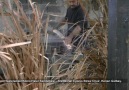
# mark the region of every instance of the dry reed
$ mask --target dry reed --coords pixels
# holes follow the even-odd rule
[[[5,33],[1,33],[0,36],[1,38],[0,43],[1,41],[0,51],[1,49],[0,58],[0,65],[4,73],[5,80],[7,80],[3,82],[5,83],[0,86],[1,90],[47,90],[46,84],[37,82],[38,83],[34,83],[34,81],[29,81],[30,80],[41,80],[45,79],[45,75],[46,69],[44,53],[44,46],[41,40],[41,32],[42,28],[41,13],[37,5],[29,0],[31,6],[33,11],[33,18],[31,19],[26,15],[19,0],[13,0],[15,7],[16,5],[16,11],[15,9],[11,9],[12,7],[9,2],[4,1],[0,3],[7,8],[10,16],[6,17],[4,12],[4,8],[1,9],[1,16],[3,20],[5,31]],[[22,23],[27,26],[28,30],[31,33],[28,36],[21,25],[21,23]],[[24,81],[27,80],[29,80],[28,81]],[[19,79],[19,83],[18,81]]]

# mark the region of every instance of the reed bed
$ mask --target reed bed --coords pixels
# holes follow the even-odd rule
[[[91,25],[90,29],[86,30],[82,36],[80,37],[82,38],[76,50],[76,52],[78,52],[79,48],[83,46],[83,42],[86,42],[87,47],[83,47],[83,58],[80,58],[79,63],[72,65],[73,62],[67,68],[63,69],[61,69],[65,63],[65,60],[62,60],[62,58],[58,58],[55,63],[50,63],[50,58],[45,56],[47,47],[47,39],[44,44],[43,39],[46,39],[48,35],[47,30],[49,19],[49,15],[45,23],[45,25],[42,25],[43,21],[42,20],[44,13],[44,12],[39,9],[38,5],[30,0],[29,1],[32,11],[32,16],[31,18],[26,15],[21,4],[18,0],[13,0],[14,4],[16,7],[16,9],[11,9],[13,8],[9,2],[5,1],[1,2],[0,5],[0,11],[4,26],[4,32],[0,34],[0,66],[1,68],[4,73],[4,79],[0,82],[4,82],[0,85],[0,90],[106,90],[106,83],[95,83],[74,82],[75,79],[76,80],[99,80],[106,79],[107,69],[107,22],[108,18],[107,13],[107,5],[106,0],[95,0],[99,7],[99,9],[103,15],[103,18],[100,19],[98,15],[96,20],[91,20],[89,15],[88,19],[91,24]],[[89,0],[82,1],[80,0],[82,6],[90,5],[89,6],[91,10],[92,6]],[[77,53],[71,58],[72,62],[78,57],[80,53]],[[27,28],[29,33],[28,32],[27,34],[22,26],[26,25]],[[46,83],[39,80],[51,80]],[[51,73],[54,68],[54,74],[49,74]],[[52,59],[55,59],[55,55],[53,55]],[[88,15],[88,9],[85,14]],[[57,80],[66,80],[62,82]],[[3,8],[3,6],[7,8],[8,9]],[[73,81],[69,81],[67,80],[73,80]],[[66,53],[65,56],[67,57]],[[11,80],[10,82],[8,81]],[[14,81],[17,80],[16,82]],[[19,82],[17,81],[20,80]]]

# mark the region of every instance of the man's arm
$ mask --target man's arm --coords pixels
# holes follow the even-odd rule
[[[53,28],[56,29],[57,29],[57,30],[68,21],[64,18],[60,20],[58,24]]]

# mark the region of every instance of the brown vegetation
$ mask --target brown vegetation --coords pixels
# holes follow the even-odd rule
[[[0,85],[0,90],[70,90],[68,89],[75,90],[106,90],[106,83],[64,83],[52,82],[44,83],[38,82],[38,80],[53,80],[55,81],[60,79],[69,80],[89,80],[106,79],[107,69],[107,19],[108,21],[107,14],[107,5],[106,0],[96,0],[98,3],[100,7],[101,5],[100,9],[103,15],[103,19],[101,21],[99,18],[95,20],[92,20],[91,27],[90,29],[85,32],[82,36],[82,40],[80,41],[80,45],[78,46],[77,51],[78,51],[82,44],[82,42],[86,41],[89,42],[89,48],[87,49],[83,49],[84,57],[80,59],[80,62],[71,67],[66,68],[65,72],[62,72],[61,68],[63,63],[56,62],[53,64],[49,64],[49,59],[45,56],[45,52],[44,47],[48,46],[44,44],[42,40],[42,36],[41,31],[43,31],[43,35],[47,38],[47,33],[46,31],[48,26],[49,16],[46,22],[46,26],[42,26],[42,18],[44,14],[44,12],[39,11],[38,5],[37,5],[29,0],[33,13],[33,18],[30,19],[25,13],[23,10],[22,6],[19,2],[18,0],[13,0],[17,8],[12,10],[9,3],[5,1],[1,3],[8,8],[9,17],[5,16],[4,8],[0,7],[1,16],[3,20],[5,26],[4,31],[4,33],[0,33],[0,65],[4,73],[5,79],[4,83]],[[49,75],[50,69],[54,67],[55,65],[59,65],[58,66],[56,70],[55,77]],[[26,81],[21,82],[9,83],[8,79],[9,80],[37,80],[37,81],[36,83],[32,81],[24,82]],[[27,25],[27,27],[30,33],[28,34],[25,33],[21,25],[21,23]],[[72,60],[74,61],[75,59],[79,54],[80,53],[76,53],[73,57]],[[83,4],[87,5],[89,4],[88,0],[85,0]],[[89,21],[91,21],[90,18],[89,16]]]

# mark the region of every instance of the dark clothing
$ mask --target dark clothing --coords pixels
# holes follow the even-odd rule
[[[69,36],[70,34],[74,29],[77,25],[79,25],[81,29],[80,35],[73,38],[72,41],[74,46],[78,46],[79,43],[81,38],[79,37],[84,31],[87,27],[88,26],[84,11],[83,11],[81,6],[79,4],[77,7],[73,8],[69,7],[67,10],[67,12],[65,18],[67,20],[68,24],[68,29],[66,36]],[[71,24],[68,23],[73,23]]]
[[[87,23],[84,12],[83,11],[80,5],[76,6],[78,7],[73,8],[69,7],[67,10],[67,12],[65,18],[68,22],[68,32],[67,35],[67,37],[78,24],[80,26],[82,30],[81,31],[82,34],[83,30],[83,29],[87,27]],[[69,23],[71,23],[73,24],[69,24]]]

